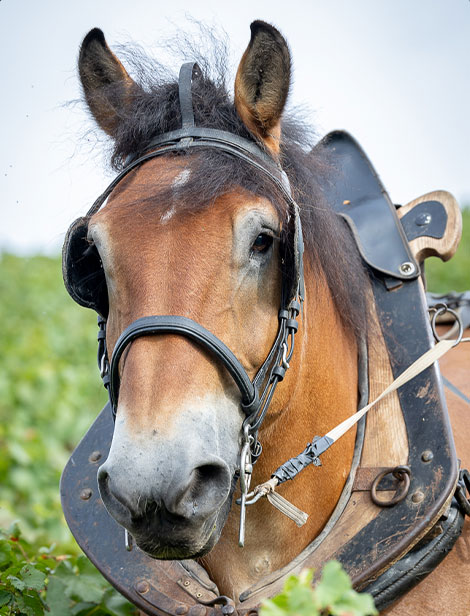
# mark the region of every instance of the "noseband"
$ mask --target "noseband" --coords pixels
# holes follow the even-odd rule
[[[270,179],[288,204],[288,225],[282,250],[283,266],[283,276],[278,331],[271,349],[252,381],[240,362],[224,343],[200,324],[187,317],[174,315],[157,315],[140,318],[129,325],[119,336],[109,363],[106,347],[106,318],[98,316],[99,329],[98,362],[104,385],[108,390],[114,418],[117,410],[120,383],[119,362],[124,351],[132,341],[141,336],[168,334],[174,334],[185,337],[203,348],[228,370],[241,393],[241,407],[246,417],[243,426],[241,473],[242,494],[247,492],[247,475],[263,450],[258,439],[258,432],[267,411],[277,385],[284,377],[294,350],[294,337],[298,327],[297,317],[304,297],[303,242],[299,208],[292,196],[288,179],[282,168],[255,143],[228,132],[195,125],[192,101],[192,79],[198,76],[199,68],[194,62],[182,65],[179,76],[179,98],[182,120],[182,128],[158,136],[147,146],[150,150],[139,156],[133,155],[127,158],[125,167],[98,198],[80,224],[85,220],[87,225],[89,220],[100,208],[117,185],[128,173],[149,160],[171,152],[196,151],[200,148],[215,149],[240,159]],[[75,222],[69,230],[64,247],[64,276],[67,289],[74,299],[83,305],[92,306],[90,300],[65,272],[74,267],[73,258],[74,233],[77,227]]]

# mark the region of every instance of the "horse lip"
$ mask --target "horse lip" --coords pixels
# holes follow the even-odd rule
[[[152,558],[162,560],[182,559],[195,558],[203,556],[211,550],[217,539],[216,533],[217,527],[216,521],[217,513],[215,513],[210,522],[210,531],[206,534],[203,529],[201,530],[202,538],[191,538],[191,527],[187,527],[188,537],[183,531],[182,535],[173,538],[173,542],[169,542],[170,533],[163,532],[159,533],[160,537],[158,539],[156,534],[151,527],[147,526],[145,536],[140,531],[134,531],[133,536],[136,543],[139,548]],[[203,525],[207,527],[207,522]]]

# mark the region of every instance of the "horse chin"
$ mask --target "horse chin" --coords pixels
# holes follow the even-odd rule
[[[218,511],[198,529],[190,528],[184,528],[175,533],[161,533],[157,532],[143,533],[136,533],[133,535],[136,543],[139,548],[152,558],[160,560],[179,560],[199,558],[207,554],[215,546],[219,539],[228,513],[229,507],[226,512]]]
[[[212,549],[218,540],[218,536],[210,535],[206,542],[194,541],[193,539],[181,540],[174,544],[169,543],[167,538],[161,542],[152,538],[142,540],[136,538],[136,543],[139,548],[152,558],[159,560],[179,560],[192,559],[204,556]]]
[[[234,483],[230,494],[220,509],[207,519],[198,527],[191,525],[172,525],[172,530],[168,532],[160,526],[156,529],[150,525],[145,530],[141,529],[136,532],[134,528],[132,533],[137,546],[152,558],[160,560],[179,560],[199,558],[209,553],[217,543],[220,537],[231,507],[234,489]]]

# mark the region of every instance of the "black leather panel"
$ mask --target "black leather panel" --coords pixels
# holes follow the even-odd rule
[[[446,229],[448,216],[444,207],[439,201],[432,200],[418,204],[404,216],[400,220],[408,241],[424,236],[439,239],[443,237]]]
[[[329,180],[322,189],[327,200],[332,206],[346,221],[351,229],[363,258],[373,269],[392,277],[404,280],[416,278],[419,274],[419,268],[411,253],[404,233],[397,216],[394,206],[373,167],[358,143],[347,132],[336,131],[329,134],[317,147],[324,152],[333,167]],[[403,273],[399,267],[404,263],[412,263],[412,273]]]

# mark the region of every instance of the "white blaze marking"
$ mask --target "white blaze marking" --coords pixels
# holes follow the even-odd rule
[[[186,183],[190,177],[191,171],[190,169],[183,169],[174,179],[172,183],[172,187],[175,191]],[[174,214],[176,210],[173,204],[161,217],[161,222],[164,223],[171,219]]]
[[[179,187],[184,185],[188,180],[190,176],[191,172],[191,170],[187,168],[185,168],[175,177],[172,183],[172,187],[175,189],[179,188]]]

